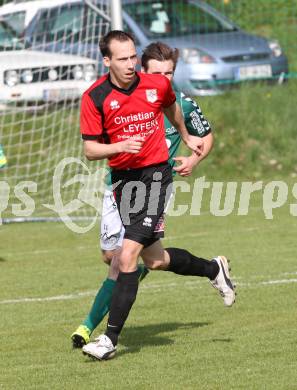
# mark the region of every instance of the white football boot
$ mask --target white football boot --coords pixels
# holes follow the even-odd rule
[[[116,352],[116,346],[114,346],[112,342],[109,337],[108,337],[104,334],[103,334],[96,338],[94,342],[89,343],[83,346],[82,351],[84,355],[87,355],[93,359],[104,360],[110,359],[114,357]]]
[[[232,284],[229,273],[229,268],[227,259],[223,256],[217,256],[211,261],[216,261],[219,267],[219,272],[217,276],[214,280],[210,280],[210,282],[214,288],[218,289],[220,294],[223,298],[225,306],[232,306],[235,301],[235,286]]]

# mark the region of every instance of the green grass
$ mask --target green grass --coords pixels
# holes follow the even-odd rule
[[[215,140],[214,152],[208,158],[204,168],[207,174],[213,178],[226,177],[240,177],[257,179],[261,177],[286,176],[297,177],[297,160],[295,149],[296,128],[294,111],[295,104],[291,98],[296,91],[296,81],[290,80],[287,84],[280,86],[271,86],[263,84],[251,85],[244,85],[239,89],[220,96],[205,98],[196,98],[203,112],[210,122],[214,130]]]
[[[118,354],[114,360],[106,362],[91,362],[78,351],[71,349],[69,337],[88,311],[95,291],[106,275],[106,268],[100,260],[97,245],[98,235],[97,228],[85,235],[76,235],[59,223],[1,225],[0,234],[0,310],[1,316],[0,375],[0,389],[88,389],[92,388],[117,389],[296,389],[297,378],[296,347],[296,218],[290,215],[288,206],[291,201],[274,212],[274,219],[266,221],[261,205],[261,195],[254,197],[249,215],[241,218],[235,211],[226,218],[215,217],[209,213],[208,195],[205,199],[202,216],[168,217],[166,246],[184,247],[195,253],[208,258],[223,253],[230,257],[233,274],[238,286],[237,303],[231,308],[225,308],[220,297],[206,280],[182,277],[160,272],[151,273],[142,284],[137,299],[121,337]],[[96,336],[106,328],[104,323],[95,331]],[[24,302],[24,298],[42,298],[41,300]],[[49,297],[57,297],[56,300],[45,301]],[[179,200],[186,204],[187,196]]]

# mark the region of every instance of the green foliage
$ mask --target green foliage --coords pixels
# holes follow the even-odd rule
[[[211,5],[227,16],[242,27],[251,31],[263,24],[272,24],[272,27],[276,27],[278,23],[285,23],[289,20],[296,21],[297,15],[297,0],[229,0],[225,1],[211,0],[205,0],[205,2]]]
[[[271,178],[275,176],[297,176],[296,135],[296,124],[294,112],[295,108],[295,101],[290,97],[295,95],[296,81],[291,80],[283,86],[269,86],[264,84],[244,85],[238,89],[220,96],[207,98],[201,98],[197,100],[203,112],[210,122],[214,130],[215,140],[214,149],[207,159],[202,164],[198,171],[202,170],[213,177],[251,177],[255,178],[264,177]]]

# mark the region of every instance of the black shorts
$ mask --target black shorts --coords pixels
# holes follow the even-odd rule
[[[167,162],[156,165],[137,169],[125,170],[112,170],[112,176],[113,192],[125,231],[124,237],[142,244],[147,247],[160,238],[164,237],[164,210],[172,191],[172,168]]]

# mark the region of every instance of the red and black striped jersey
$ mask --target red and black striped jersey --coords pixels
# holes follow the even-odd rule
[[[143,138],[144,142],[141,150],[138,154],[122,153],[112,156],[109,160],[110,167],[117,169],[130,169],[143,167],[160,163],[168,160],[168,150],[165,139],[165,133],[163,113],[162,108],[168,107],[174,103],[176,99],[174,92],[168,79],[162,75],[136,73],[136,81],[127,89],[119,88],[112,83],[108,73],[98,80],[83,94],[81,106],[81,132],[83,140],[92,140],[103,143],[116,143],[129,138]]]

